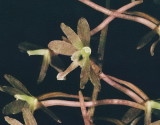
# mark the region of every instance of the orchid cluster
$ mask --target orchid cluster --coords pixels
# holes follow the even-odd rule
[[[101,71],[99,70],[98,72],[96,68],[95,70],[95,65],[90,57],[91,53],[90,42],[90,28],[88,23],[86,19],[85,18],[81,18],[78,22],[77,30],[77,34],[68,26],[63,23],[61,24],[61,28],[64,33],[67,37],[62,37],[65,39],[61,40],[56,40],[52,41],[48,44],[48,48],[50,49],[29,50],[26,52],[30,55],[42,55],[44,56],[41,70],[38,80],[40,83],[43,80],[46,74],[49,64],[52,64],[51,61],[51,57],[53,57],[57,56],[59,54],[69,56],[71,56],[71,60],[73,61],[68,68],[64,71],[63,72],[53,64],[52,66],[53,67],[59,71],[58,75],[57,76],[57,80],[65,80],[66,75],[79,66],[81,67],[80,80],[80,88],[83,89],[84,89],[86,83],[90,80],[94,86],[100,90],[100,80],[98,75],[97,74]],[[56,59],[52,58],[53,62],[57,60],[57,57]],[[51,53],[54,53],[57,54],[52,56]]]

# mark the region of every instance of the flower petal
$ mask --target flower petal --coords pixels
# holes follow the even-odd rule
[[[24,85],[18,80],[14,77],[10,75],[6,74],[5,73],[4,77],[13,87],[18,89],[22,91],[26,94],[31,95],[30,93]]]
[[[59,54],[66,55],[70,56],[71,55],[77,50],[73,45],[64,41],[56,40],[52,41],[48,44],[49,49],[53,50],[54,52]]]
[[[92,68],[90,68],[90,80],[95,87],[99,90],[101,89],[100,79],[98,75],[96,74]]]
[[[42,103],[39,102],[39,106],[41,110],[47,114],[54,120],[58,123],[62,123],[60,119],[50,110],[48,108],[44,107]]]
[[[121,120],[122,121],[126,124],[128,124],[141,114],[142,110],[134,108],[130,108],[124,115]]]
[[[142,115],[138,117],[131,122],[131,125],[137,125],[138,123],[141,119],[143,115]],[[150,123],[150,125],[151,125],[151,124]],[[156,124],[155,123],[155,125],[156,125]],[[158,125],[158,124],[157,123],[157,125]]]
[[[25,125],[37,125],[37,123],[33,115],[28,107],[26,107],[22,109],[23,118],[25,123]]]
[[[152,56],[154,56],[154,52],[155,48],[158,43],[159,41],[160,43],[160,39],[159,39],[153,43],[150,48],[151,57]]]
[[[63,72],[58,73],[57,78],[57,80],[65,80],[66,75],[70,73],[72,71],[79,66],[77,62],[72,62],[68,68]]]
[[[77,31],[77,33],[84,45],[85,46],[90,46],[90,28],[88,23],[86,19],[84,18],[80,18],[78,22]]]
[[[83,60],[83,65],[81,70],[80,79],[80,88],[83,89],[84,89],[86,83],[88,82],[90,73],[90,64],[89,57]]]
[[[43,59],[41,69],[37,82],[39,83],[43,81],[46,75],[47,70],[51,61],[50,50],[48,49],[42,49],[38,50],[30,50],[26,52],[30,55],[43,55]]]
[[[24,125],[22,123],[17,120],[13,118],[11,118],[7,116],[4,117],[4,118],[7,123],[11,125]]]
[[[153,30],[148,33],[143,37],[142,38],[140,42],[138,43],[137,48],[137,49],[141,49],[142,48],[149,43],[156,34],[157,33]]]
[[[5,92],[13,96],[17,94],[21,94],[25,95],[25,93],[20,90],[19,89],[7,86],[0,86],[0,91]]]
[[[22,109],[26,103],[25,101],[17,100],[15,101],[14,101],[4,106],[2,112],[4,113],[2,114],[8,115],[12,114],[16,114],[22,111]]]
[[[46,75],[46,73],[48,69],[49,65],[51,61],[50,56],[50,52],[49,51],[47,52],[46,53],[43,57],[42,65],[41,66],[41,70],[39,74],[39,76],[37,82],[39,83],[43,82],[44,79]]]
[[[83,44],[81,40],[77,34],[68,26],[67,26],[63,23],[61,23],[61,28],[64,33],[75,48],[79,50],[83,47]]]
[[[50,50],[46,49],[39,49],[35,50],[28,50],[27,52],[29,56],[34,55],[44,55]]]

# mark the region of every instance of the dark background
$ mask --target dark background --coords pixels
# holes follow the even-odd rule
[[[80,69],[75,70],[67,76],[67,81],[57,81],[56,78],[57,72],[50,67],[44,82],[39,85],[36,84],[41,64],[42,56],[29,56],[25,53],[21,53],[18,48],[18,44],[25,41],[33,43],[42,46],[46,48],[48,43],[52,40],[60,39],[63,34],[59,26],[62,21],[76,30],[77,21],[81,17],[85,17],[88,21],[92,30],[103,20],[103,14],[100,13],[81,3],[76,0],[34,0],[30,1],[24,0],[0,0],[0,85],[9,85],[3,78],[3,74],[11,74],[24,83],[31,93],[35,96],[45,93],[55,91],[60,91],[73,94],[77,94],[79,89],[79,75]],[[151,57],[149,51],[151,43],[144,48],[138,51],[135,49],[142,36],[146,34],[150,29],[143,25],[135,22],[120,19],[116,19],[110,23],[105,52],[103,72],[133,83],[142,89],[152,99],[156,99],[160,97],[159,87],[160,81],[160,51],[159,46],[156,47],[155,52],[155,56]],[[56,106],[50,108],[63,121],[63,125],[82,125],[83,121],[81,115],[80,108],[76,108],[60,107]],[[102,106],[97,108],[95,116],[102,116],[120,118],[127,109],[127,107],[121,106]],[[159,19],[160,6],[155,4],[152,0],[144,0],[143,4],[136,7],[130,10],[135,10],[145,12]],[[118,98],[129,99],[128,97],[103,82],[102,83],[102,89],[99,95],[99,99],[112,98]],[[36,111],[35,114],[36,119],[39,125],[54,125],[56,123],[41,111]],[[6,104],[15,99],[4,93],[0,93],[0,110]],[[117,9],[129,2],[129,0],[121,0],[117,1],[111,0],[111,9]],[[87,84],[84,94],[90,97],[92,88],[92,84]],[[93,50],[96,50],[98,39],[98,35],[95,35],[92,42]],[[61,56],[67,68],[70,63],[70,58],[63,56]],[[0,112],[0,124],[5,125],[6,124],[3,119],[4,115]],[[93,0],[99,4],[105,7],[105,0]],[[95,122],[99,125],[104,125],[105,123]],[[20,115],[15,116],[10,116],[20,119]]]

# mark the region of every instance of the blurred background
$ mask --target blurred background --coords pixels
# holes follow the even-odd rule
[[[31,1],[23,0],[0,0],[0,85],[9,85],[3,78],[3,74],[10,74],[22,81],[35,97],[48,92],[65,92],[71,94],[78,94],[79,86],[79,77],[80,69],[78,68],[69,74],[66,81],[57,81],[56,78],[57,73],[53,68],[49,67],[44,82],[38,85],[36,82],[39,74],[42,60],[42,56],[29,56],[25,53],[21,53],[18,48],[18,44],[22,42],[30,42],[41,46],[47,49],[47,44],[52,40],[59,40],[63,34],[60,28],[60,23],[63,22],[71,27],[76,31],[77,22],[79,18],[84,17],[87,19],[92,30],[94,28],[104,19],[104,15],[81,3],[76,0],[35,0]],[[140,40],[150,29],[143,25],[135,22],[121,19],[116,19],[109,24],[109,31],[107,37],[107,41],[105,49],[105,55],[103,65],[103,72],[116,77],[133,83],[143,90],[152,99],[156,99],[160,97],[160,52],[159,45],[156,47],[154,56],[150,56],[149,50],[152,43],[149,43],[147,46],[140,50],[136,50],[136,46]],[[62,125],[82,125],[83,121],[80,110],[80,108],[72,108],[55,106],[49,108],[63,121]],[[124,106],[102,106],[96,108],[95,116],[111,117],[116,118],[120,118],[128,108]],[[131,11],[141,11],[151,15],[160,20],[160,5],[158,0],[153,1],[151,0],[144,0],[144,3],[131,9]],[[127,99],[131,100],[127,96],[106,84],[102,80],[102,88],[98,99],[114,98]],[[56,123],[49,117],[41,111],[35,111],[35,117],[39,125],[56,125]],[[8,103],[15,99],[4,93],[0,93],[0,109]],[[117,9],[131,1],[129,0],[121,0],[117,1],[111,0],[111,9]],[[99,34],[92,37],[91,45],[94,52],[96,52],[99,39]],[[91,96],[92,86],[89,82],[83,92],[87,96]],[[60,56],[62,59],[66,67],[71,63],[70,58],[65,56]],[[0,124],[4,125],[8,124],[3,120],[4,115],[0,112]],[[100,5],[105,6],[105,0],[92,0]],[[103,125],[108,123],[96,121],[96,125]],[[21,115],[10,116],[22,120]]]

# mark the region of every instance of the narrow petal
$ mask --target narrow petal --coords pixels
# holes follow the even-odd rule
[[[153,43],[150,48],[150,52],[151,56],[154,56],[154,51],[157,44],[159,43],[160,39],[159,39]]]
[[[80,79],[80,88],[83,89],[84,89],[86,83],[88,82],[90,73],[90,64],[89,57],[83,60],[83,65],[81,70]]]
[[[156,34],[157,33],[153,30],[148,33],[143,37],[142,38],[140,42],[138,43],[137,48],[137,49],[141,49],[142,48],[150,42]]]
[[[72,62],[68,68],[63,72],[58,73],[57,78],[57,80],[65,80],[66,75],[70,73],[72,71],[79,66],[77,62]]]
[[[139,116],[142,111],[143,110],[141,110],[134,108],[130,108],[125,114],[122,118],[122,121],[126,124],[128,124],[132,121],[137,117]]]
[[[66,55],[70,56],[71,55],[77,50],[73,45],[64,41],[56,40],[52,41],[48,44],[49,49],[53,50],[54,52],[59,54]]]
[[[30,50],[26,52],[30,55],[43,55],[43,59],[41,69],[37,82],[39,83],[43,81],[46,75],[47,70],[51,61],[50,57],[51,59],[50,50],[48,49],[41,49],[37,50]]]
[[[78,22],[77,31],[78,35],[83,43],[85,47],[86,46],[90,46],[90,28],[88,23],[86,19],[84,18],[80,18]]]
[[[24,125],[22,123],[15,119],[7,116],[4,117],[4,118],[7,123],[11,125]]]
[[[142,117],[143,116],[140,116],[138,117],[132,121],[130,125],[137,125],[140,120]]]
[[[27,52],[29,56],[34,55],[44,55],[50,50],[46,49],[39,49],[35,50],[28,50]]]
[[[26,125],[37,125],[37,123],[34,117],[29,108],[26,107],[22,109],[22,113],[25,124]]]
[[[63,23],[61,24],[61,28],[64,33],[75,48],[79,50],[83,47],[83,44],[78,35],[68,26]]]
[[[96,74],[92,68],[90,68],[90,80],[93,85],[99,90],[101,89],[100,79],[98,75]]]
[[[48,115],[54,120],[58,123],[62,123],[60,119],[51,111],[47,108],[43,106],[43,104],[39,102],[39,105],[40,109]]]
[[[5,92],[13,96],[17,94],[26,94],[20,90],[19,89],[7,86],[0,86],[0,91]]]
[[[49,51],[47,52],[46,53],[43,57],[43,59],[42,63],[41,68],[37,82],[39,83],[43,82],[44,79],[46,75],[46,73],[48,69],[49,65],[51,61],[50,56],[50,52]]]
[[[14,101],[4,106],[3,110],[2,111],[3,114],[7,115],[20,113],[22,110],[22,109],[26,103],[26,102],[19,100],[15,100],[17,101]]]
[[[24,85],[18,80],[14,77],[10,75],[6,74],[5,73],[4,77],[13,87],[18,89],[22,91],[26,94],[31,95],[30,93]]]

